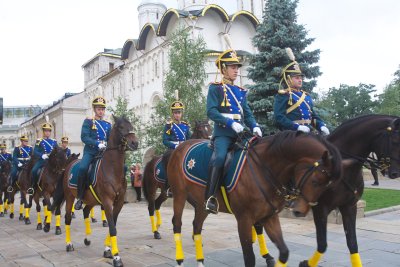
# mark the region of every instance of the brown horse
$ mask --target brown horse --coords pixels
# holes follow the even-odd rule
[[[7,161],[2,161],[0,165],[0,217],[4,217],[5,211],[4,204],[5,203],[7,199],[7,195],[8,179],[9,175],[11,171],[11,162]],[[4,202],[3,201],[4,198]]]
[[[279,259],[278,266],[286,266],[289,254],[288,249],[283,239],[278,213],[284,207],[287,198],[296,198],[291,207],[297,216],[303,215],[307,213],[312,205],[316,205],[316,201],[331,182],[338,180],[341,174],[341,156],[335,147],[319,137],[286,130],[273,136],[258,139],[256,143],[249,146],[246,152],[247,158],[242,168],[242,172],[234,190],[228,194],[229,206],[224,201],[220,191],[217,195],[220,206],[220,211],[225,212],[232,211],[238,223],[238,230],[244,258],[245,266],[255,266],[255,258],[252,245],[252,227],[256,222],[264,225],[270,238],[279,249]],[[200,266],[204,260],[201,233],[203,223],[207,216],[204,207],[204,187],[186,180],[182,165],[188,149],[201,141],[189,140],[177,148],[172,154],[168,163],[167,172],[174,197],[173,204],[174,215],[172,220],[176,247],[176,261],[180,266],[184,258],[181,237],[182,215],[186,200],[194,206],[195,214],[193,225],[193,237],[195,244],[197,261]],[[203,159],[196,159],[197,163]]]
[[[350,254],[351,263],[353,267],[358,267],[362,266],[361,260],[358,251],[358,247],[356,233],[356,223],[357,203],[363,194],[364,184],[362,172],[363,165],[370,161],[369,165],[373,165],[385,172],[390,178],[396,178],[400,176],[400,117],[381,115],[365,115],[346,121],[333,131],[328,140],[334,144],[340,151],[343,158],[353,159],[356,163],[345,167],[343,170],[343,177],[341,182],[335,184],[322,194],[319,200],[319,204],[312,208],[317,237],[317,250],[311,258],[300,263],[299,267],[313,267],[317,266],[320,259],[327,248],[327,218],[330,212],[335,208],[339,208],[343,219],[343,225]],[[368,157],[372,151],[378,156],[378,161]]]
[[[133,130],[133,126],[126,118],[113,116],[115,124],[112,127],[109,138],[107,148],[102,155],[97,174],[97,182],[95,186],[85,192],[83,201],[86,204],[83,210],[85,220],[86,232],[87,237],[84,240],[85,245],[90,245],[89,235],[91,234],[89,214],[93,206],[98,205],[103,205],[109,226],[109,232],[104,243],[106,247],[103,256],[109,258],[113,258],[113,266],[123,266],[121,259],[118,253],[116,224],[118,216],[122,208],[127,185],[124,173],[124,168],[125,150],[136,150],[138,147],[138,142]],[[71,214],[72,206],[77,194],[77,189],[68,187],[70,169],[77,160],[67,166],[63,179],[58,182],[51,211],[56,207],[60,207],[64,200],[66,201],[65,218],[66,248],[67,252],[74,250],[70,234]]]
[[[42,230],[41,211],[39,201],[40,198],[43,197],[45,224],[43,228],[44,232],[49,232],[52,218],[52,213],[48,209],[51,205],[50,199],[55,191],[56,185],[59,178],[63,173],[68,163],[72,162],[72,160],[77,159],[79,155],[72,154],[68,159],[64,149],[60,147],[55,147],[50,154],[49,158],[43,167],[38,184],[37,189],[33,196],[28,199],[30,200],[29,207],[31,206],[32,197],[36,204],[37,216],[37,230]],[[55,235],[61,235],[60,218],[60,209],[55,210],[56,222],[56,226]]]
[[[17,174],[17,179],[15,183],[12,188],[12,192],[9,192],[10,216],[12,220],[14,217],[14,205],[15,195],[17,191],[20,191],[20,200],[19,219],[20,221],[24,220],[27,225],[31,223],[29,216],[30,212],[30,207],[28,207],[27,194],[27,190],[31,185],[31,171],[35,162],[33,158],[29,160],[24,162],[20,170]],[[25,217],[24,214],[24,209],[25,211]]]
[[[152,231],[155,239],[161,239],[161,236],[158,230],[162,223],[160,208],[162,204],[167,198],[165,182],[161,182],[156,179],[156,172],[155,174],[156,165],[164,156],[155,156],[151,161],[146,164],[143,175],[143,189],[144,195],[148,203],[148,211],[149,213]],[[212,134],[212,128],[207,121],[196,121],[193,133],[190,139],[209,139]],[[156,200],[156,194],[158,189],[162,190]],[[156,215],[156,220],[154,219],[154,212]],[[165,161],[167,161],[167,157],[165,157]],[[162,163],[166,166],[165,162]]]

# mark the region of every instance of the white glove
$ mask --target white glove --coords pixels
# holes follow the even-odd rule
[[[255,135],[259,135],[257,136],[262,137],[262,133],[260,127],[256,126],[258,127],[254,127],[253,130],[253,134]]]
[[[330,133],[329,129],[325,126],[322,126],[320,129],[324,136],[325,135],[329,135]]]
[[[299,131],[301,131],[305,133],[309,133],[310,132],[310,128],[306,126],[302,125],[299,125],[297,129]]]
[[[177,145],[176,143],[174,149],[175,149],[179,146],[179,142]]]
[[[99,150],[104,150],[106,147],[106,145],[102,143],[101,142],[98,146]]]
[[[233,122],[231,126],[231,127],[236,133],[240,133],[243,132],[244,128],[242,125],[236,122]]]
[[[43,160],[45,160],[49,158],[50,157],[46,154],[43,154],[42,157]]]
[[[18,167],[22,167],[23,165],[20,161],[18,164]]]

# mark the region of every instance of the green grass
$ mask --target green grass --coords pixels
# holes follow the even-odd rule
[[[400,205],[400,190],[382,189],[377,189],[365,188],[363,194],[362,199],[366,201],[366,207],[365,211],[370,211],[374,210],[393,206]]]

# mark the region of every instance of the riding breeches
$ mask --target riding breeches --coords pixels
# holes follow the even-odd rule
[[[213,155],[211,158],[209,165],[213,167],[223,167],[225,162],[226,156],[231,145],[234,144],[235,140],[234,138],[225,136],[218,136],[214,138],[214,150]]]
[[[44,166],[45,161],[44,160],[40,160],[36,162],[32,169],[32,173],[31,171],[32,177],[32,183],[37,183],[38,181],[38,170]]]

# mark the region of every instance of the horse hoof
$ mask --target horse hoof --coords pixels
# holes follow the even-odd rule
[[[111,251],[112,250],[105,250],[103,253],[103,257],[106,258],[111,258],[109,259],[113,258]]]
[[[42,230],[42,225],[40,222],[38,225],[37,223],[37,227],[36,230]]]
[[[31,223],[31,222],[29,218],[25,218],[25,225],[30,225]]]
[[[113,259],[113,266],[116,267],[123,267],[123,264],[121,259],[119,258],[117,259]]]
[[[19,221],[23,221],[25,218],[21,213],[19,216]]]
[[[197,262],[197,267],[204,267],[204,260],[200,260],[198,261]]]
[[[308,265],[308,261],[306,260],[303,261],[299,263],[299,267],[311,267]]]
[[[84,243],[87,247],[88,246],[91,244],[91,241],[86,238],[84,239]]]
[[[103,222],[103,227],[108,227],[108,223],[105,219]]]
[[[268,253],[269,254],[264,255],[263,257],[266,261],[267,267],[274,267],[275,265],[275,261],[273,257]]]
[[[10,213],[10,216],[9,214],[10,219],[13,219],[14,217],[14,213]]]
[[[74,251],[74,249],[73,244],[68,244],[66,247],[66,251],[69,252]]]
[[[72,219],[76,218],[75,213],[73,211],[71,215]]]
[[[2,211],[0,214],[0,217],[4,217],[4,213]]]
[[[97,219],[93,218],[91,218],[91,222],[94,223],[98,222],[97,221]]]
[[[176,261],[178,265],[178,266],[183,267],[184,266],[183,263],[183,259],[181,260],[176,260]]]
[[[46,233],[50,231],[50,224],[48,224],[46,223],[43,229],[45,231],[43,232],[47,232]]]
[[[161,236],[159,232],[157,231],[155,231],[154,234],[154,239],[161,239]]]
[[[61,235],[62,232],[60,227],[58,225],[56,228],[55,235]]]
[[[6,208],[4,211],[4,214],[8,214],[8,212]]]

